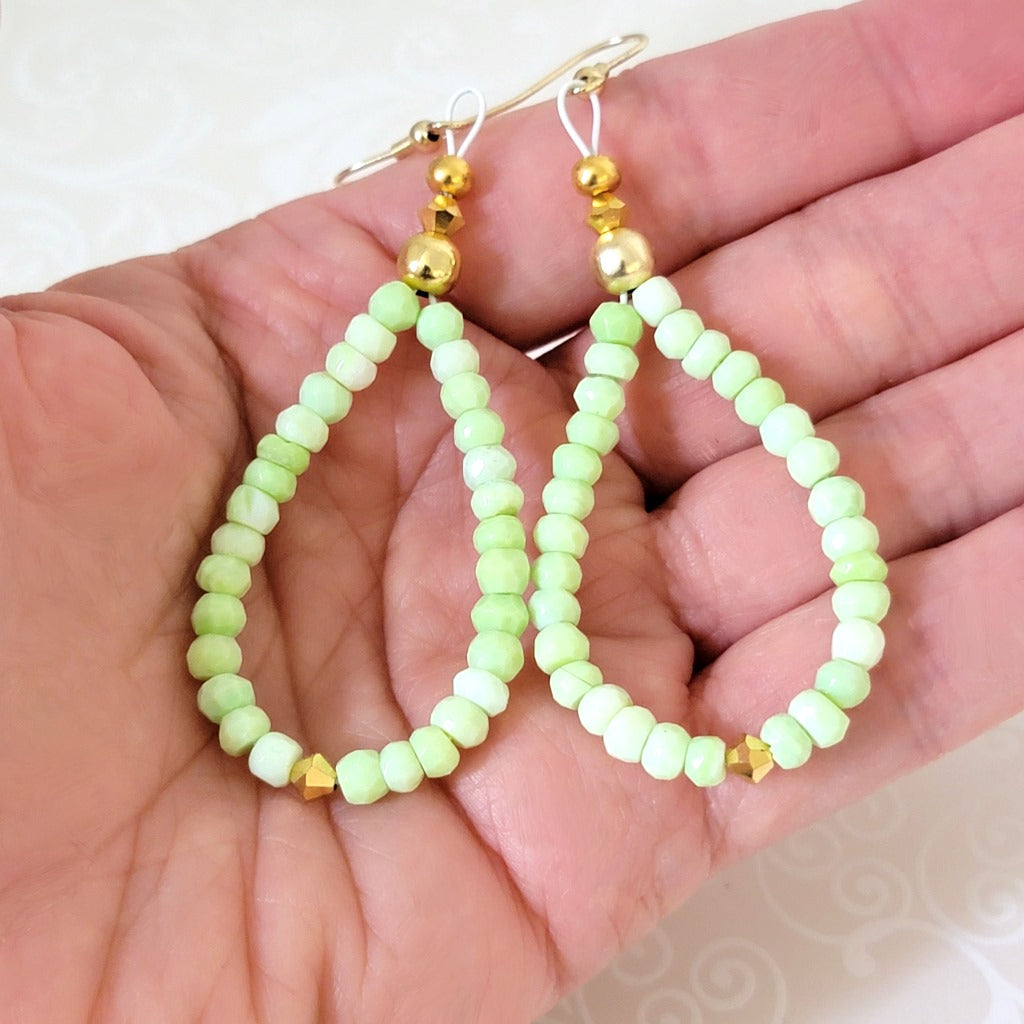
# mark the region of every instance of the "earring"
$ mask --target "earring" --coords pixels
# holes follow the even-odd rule
[[[684,307],[675,287],[664,277],[653,276],[653,258],[648,241],[625,224],[626,204],[615,195],[621,178],[615,163],[599,151],[601,81],[579,75],[559,90],[559,117],[582,156],[573,169],[573,184],[592,201],[588,222],[598,234],[591,260],[600,284],[620,300],[599,305],[588,323],[595,339],[583,357],[587,373],[573,393],[577,409],[566,425],[566,441],[553,454],[553,477],[543,489],[544,512],[533,534],[540,553],[531,570],[536,588],[528,604],[537,633],[533,652],[538,666],[550,676],[550,689],[557,703],[576,711],[585,730],[602,738],[607,752],[618,760],[640,764],[653,778],[668,780],[684,774],[698,787],[718,785],[729,771],[758,782],[777,764],[786,770],[806,763],[814,747],[830,747],[844,738],[849,721],[846,711],[862,702],[870,690],[868,671],[880,660],[885,642],[879,623],[888,611],[887,565],[878,555],[879,531],[865,515],[865,493],[853,479],[837,474],[840,455],[832,443],[816,436],[809,415],[787,400],[779,383],[762,375],[756,355],[733,348],[725,334],[705,327],[697,313]],[[594,507],[594,485],[602,472],[601,458],[616,446],[619,434],[615,421],[626,405],[625,385],[640,365],[635,350],[647,324],[654,329],[654,345],[693,378],[710,381],[717,394],[732,402],[739,420],[756,428],[767,451],[784,459],[791,478],[809,490],[808,507],[813,521],[823,528],[822,549],[832,562],[833,606],[838,622],[832,635],[831,656],[819,670],[812,686],[795,695],[785,712],[768,717],[757,735],[747,735],[729,750],[720,736],[691,736],[679,723],[657,722],[650,710],[634,704],[625,687],[604,680],[600,669],[589,660],[590,642],[579,628],[580,606],[575,596],[582,580],[580,562],[589,541],[584,521]],[[593,115],[592,137],[588,146],[568,119],[567,95],[588,95]]]
[[[477,90],[464,90],[451,99],[446,122],[428,125],[437,140],[444,132],[448,151],[428,165],[427,180],[435,195],[421,214],[424,230],[408,239],[398,257],[400,279],[380,286],[369,299],[368,312],[353,317],[342,340],[327,352],[325,369],[304,378],[296,402],[277,415],[275,431],[259,440],[255,456],[227,502],[226,521],[212,534],[211,553],[202,560],[195,579],[203,592],[190,616],[196,636],[186,654],[189,673],[200,682],[198,709],[219,728],[220,746],[231,756],[247,755],[250,772],[275,788],[294,783],[307,801],[338,789],[350,804],[372,803],[389,792],[410,793],[425,778],[448,776],[459,763],[460,750],[481,744],[488,734],[489,719],[506,709],[510,683],[524,663],[520,637],[529,620],[522,596],[530,577],[524,530],[519,518],[524,494],[514,481],[515,459],[502,445],[505,429],[500,416],[488,406],[491,391],[480,371],[478,351],[463,335],[463,316],[451,302],[437,302],[457,281],[461,258],[450,237],[463,223],[458,201],[471,187],[471,170],[464,156],[486,117],[483,98]],[[252,683],[240,674],[243,654],[236,638],[247,620],[242,600],[279,516],[279,506],[295,495],[297,479],[327,442],[329,427],[349,414],[354,393],[369,386],[396,345],[396,334],[414,328],[421,344],[431,351],[430,370],[441,386],[441,405],[454,422],[454,442],[463,454],[463,478],[471,493],[471,508],[479,523],[472,539],[479,556],[476,573],[482,594],[470,616],[477,634],[467,648],[467,667],[455,673],[451,693],[437,702],[427,724],[381,749],[352,750],[333,765],[320,753],[305,755],[298,741],[272,729],[268,715],[256,704]],[[453,117],[456,104],[467,93],[475,97],[479,107],[470,132],[456,150]]]

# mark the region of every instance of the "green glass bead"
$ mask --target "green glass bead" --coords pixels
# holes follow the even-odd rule
[[[603,683],[588,690],[582,697],[576,709],[580,721],[586,731],[594,735],[602,736],[615,716],[623,709],[632,705],[632,701],[626,689],[614,684]]]
[[[632,292],[632,302],[635,309],[644,322],[656,328],[665,317],[681,308],[681,300],[674,286],[663,275],[649,278]]]
[[[222,749],[231,756],[240,756],[248,754],[257,740],[270,731],[270,721],[265,711],[256,705],[246,705],[226,713],[219,723],[219,742]]]
[[[874,523],[863,516],[855,516],[834,520],[823,529],[821,545],[823,551],[830,560],[834,562],[845,556],[861,552],[877,550],[879,542],[878,530]]]
[[[552,695],[556,702],[567,709],[575,711],[584,695],[594,687],[603,684],[603,677],[599,668],[588,661],[580,661],[563,665],[551,673],[549,682]]]
[[[885,642],[884,634],[878,624],[864,619],[850,619],[837,624],[833,631],[831,649],[831,658],[846,660],[860,665],[869,670],[879,662],[884,652]]]
[[[336,764],[337,783],[342,795],[347,802],[354,805],[368,805],[386,796],[389,790],[381,769],[379,752],[371,749],[358,749],[350,752],[341,758]]]
[[[748,425],[759,427],[769,412],[786,401],[784,391],[777,381],[763,376],[754,380],[740,391],[734,400],[734,408],[739,419]]]
[[[585,376],[581,380],[574,391],[573,396],[579,411],[593,414],[609,421],[614,420],[625,408],[625,394],[621,384],[617,381],[607,377]]]
[[[442,729],[460,749],[466,749],[478,746],[487,738],[489,727],[489,718],[481,708],[465,697],[453,694],[442,698],[435,706],[430,716],[430,723]]]
[[[474,628],[478,633],[495,631],[510,634],[516,637],[521,637],[529,622],[528,608],[519,593],[496,593],[484,594],[475,604],[471,613],[471,620]]]
[[[297,479],[293,473],[265,459],[257,458],[249,463],[243,475],[243,482],[259,489],[279,503],[287,502],[295,495]]]
[[[490,388],[485,379],[477,373],[468,372],[455,375],[444,382],[441,387],[441,402],[445,411],[452,419],[456,419],[468,410],[486,407],[490,399]]]
[[[493,717],[505,711],[507,707],[510,693],[508,685],[492,673],[479,669],[466,668],[460,671],[453,678],[453,692],[471,701],[479,707],[488,715]]]
[[[424,770],[409,740],[400,740],[388,743],[380,750],[379,761],[380,771],[389,790],[393,792],[408,793],[416,789],[424,778]]]
[[[524,550],[526,543],[525,530],[520,520],[515,515],[501,515],[480,521],[473,532],[473,546],[478,553],[497,548],[504,548]]]
[[[310,463],[310,451],[302,446],[286,440],[276,434],[269,434],[261,438],[257,445],[256,453],[258,457],[262,458],[281,466],[298,476],[306,471]]]
[[[212,554],[205,557],[199,565],[196,575],[196,581],[199,587],[206,592],[227,594],[241,598],[248,592],[251,584],[250,566],[242,559],[226,554]]]
[[[839,708],[846,709],[857,706],[864,701],[869,694],[871,685],[869,673],[863,666],[839,659],[832,659],[820,667],[815,679],[814,688],[823,693]]]
[[[437,726],[429,725],[414,730],[410,736],[409,741],[425,773],[428,778],[439,778],[451,774],[458,765],[460,758],[458,749],[444,731]]]
[[[595,342],[589,346],[584,357],[584,367],[589,374],[606,376],[619,381],[631,381],[639,368],[639,360],[635,352],[625,345],[612,342]]]
[[[669,359],[682,360],[704,330],[704,325],[697,313],[692,310],[682,308],[665,316],[656,329],[654,335],[655,344],[659,351]]]
[[[622,346],[632,346],[638,343],[643,333],[643,322],[635,309],[627,304],[619,302],[604,302],[599,305],[590,318],[589,325],[596,342],[613,343]]]
[[[346,342],[338,342],[329,349],[325,362],[325,367],[329,375],[350,391],[355,392],[364,390],[373,383],[377,375],[377,365],[363,354]]]
[[[834,444],[820,437],[808,436],[797,442],[790,450],[786,458],[788,472],[795,482],[808,489],[836,472],[840,461],[839,453]]]
[[[454,445],[463,453],[480,446],[500,445],[504,439],[505,427],[498,413],[488,408],[469,409],[457,418],[454,425]]]
[[[791,716],[798,721],[811,738],[815,746],[822,748],[830,747],[840,742],[845,736],[849,723],[849,717],[823,693],[817,690],[809,689],[798,693],[789,704],[788,711]]]
[[[675,723],[656,723],[641,751],[640,766],[653,778],[667,781],[677,778],[684,770],[686,751],[690,741],[690,735],[683,727]]]
[[[682,370],[696,380],[708,380],[713,372],[724,360],[731,350],[730,341],[726,335],[717,330],[707,329],[700,334],[681,361]]]
[[[249,753],[248,762],[249,771],[255,777],[276,788],[281,788],[289,784],[291,769],[302,756],[302,747],[292,738],[283,733],[271,731],[261,736],[256,740]]]
[[[255,701],[253,686],[249,680],[236,674],[231,673],[215,675],[207,679],[198,690],[197,701],[200,712],[214,724],[218,724],[227,713],[241,707],[253,705]]]
[[[494,548],[480,553],[476,568],[476,577],[482,594],[523,594],[529,582],[530,572],[530,562],[524,550],[505,548]]]
[[[528,603],[530,618],[536,629],[542,629],[556,622],[567,622],[578,625],[581,614],[580,605],[574,594],[564,590],[554,589],[540,589],[533,592]]]
[[[251,567],[259,563],[265,551],[265,538],[254,529],[234,523],[224,523],[213,532],[211,539],[211,551],[215,554],[229,555],[240,559]]]
[[[241,484],[235,488],[227,503],[226,516],[227,520],[249,527],[264,535],[268,534],[277,524],[280,517],[278,503],[268,495],[257,488],[247,484]]]
[[[523,648],[518,636],[500,631],[480,631],[469,644],[467,651],[467,667],[483,669],[490,672],[506,683],[514,679],[522,669],[524,662]]]
[[[352,392],[324,371],[319,371],[306,376],[300,386],[299,395],[299,404],[313,412],[328,424],[337,423],[347,416],[351,408],[353,399]]]
[[[552,462],[554,477],[560,480],[578,481],[591,486],[600,478],[603,467],[600,454],[593,447],[579,443],[567,443],[557,447],[553,453]]]
[[[471,511],[479,521],[501,515],[516,515],[522,509],[524,498],[521,488],[511,480],[495,480],[473,489],[471,497]]]
[[[437,302],[423,307],[416,324],[417,339],[428,349],[432,350],[444,343],[461,338],[464,331],[464,319],[460,311],[449,302]]]
[[[865,510],[865,496],[862,488],[857,482],[846,476],[832,476],[820,481],[811,488],[808,498],[808,507],[811,517],[816,524],[823,527],[839,519],[863,515]]]
[[[840,557],[834,564],[830,572],[830,577],[833,583],[837,586],[853,581],[871,581],[884,582],[888,575],[888,564],[874,551],[861,551]]]
[[[570,417],[566,425],[566,435],[569,442],[588,447],[600,455],[605,455],[615,448],[619,439],[619,429],[613,421],[602,416],[588,412],[577,412]]]
[[[762,422],[759,429],[763,446],[769,453],[779,457],[785,458],[796,444],[806,438],[813,436],[814,427],[808,413],[799,406],[787,402],[773,409]]]
[[[750,383],[761,375],[760,363],[754,354],[743,350],[735,350],[730,352],[711,374],[712,387],[722,397],[731,401]]]
[[[397,339],[395,334],[374,318],[367,314],[358,314],[349,322],[344,335],[345,341],[371,361],[378,364],[386,360],[394,350]]]
[[[593,488],[582,481],[570,479],[560,479],[556,477],[547,483],[542,492],[542,504],[547,513],[567,515],[579,521],[583,520],[593,511],[595,500]]]
[[[194,632],[198,635],[213,634],[235,637],[240,633],[246,622],[246,614],[244,606],[238,598],[228,594],[205,593],[197,601],[191,614],[191,621]]]
[[[210,633],[197,636],[190,645],[187,652],[187,661],[188,669],[193,678],[204,681],[216,675],[237,673],[242,663],[242,652],[236,640],[232,637]]]
[[[890,591],[883,582],[852,581],[838,586],[832,596],[832,606],[837,619],[843,621],[854,618],[865,619],[876,623],[881,621],[889,611],[890,603]]]
[[[539,518],[533,533],[534,540],[540,552],[564,552],[578,559],[583,556],[588,546],[589,536],[585,526],[573,517],[562,514],[545,514]]]
[[[703,788],[720,784],[726,776],[725,758],[726,748],[724,740],[715,736],[693,736],[687,746],[683,771],[693,784]]]
[[[475,346],[466,339],[458,339],[441,344],[432,351],[430,361],[431,373],[439,383],[443,383],[452,377],[462,373],[477,373],[480,368],[479,354]]]
[[[470,449],[463,457],[463,478],[466,485],[472,491],[483,485],[496,481],[511,481],[516,471],[516,461],[513,455],[501,445],[487,445]]]
[[[566,622],[558,622],[545,627],[537,632],[534,643],[534,659],[541,670],[549,674],[561,666],[578,661],[585,661],[589,659],[590,645],[588,638],[574,624]]]
[[[764,722],[759,738],[769,746],[774,763],[783,769],[791,769],[799,767],[806,763],[813,751],[813,741],[802,725],[791,714],[775,714]]]
[[[657,722],[652,712],[646,708],[638,705],[633,705],[622,709],[612,718],[603,734],[603,741],[607,753],[615,759],[628,763],[640,763],[643,749]]]
[[[279,413],[275,422],[276,433],[283,438],[307,449],[311,452],[319,452],[327,442],[329,434],[327,423],[311,409],[301,404],[295,404],[283,410]]]
[[[540,589],[560,589],[575,593],[582,583],[582,570],[577,559],[567,553],[551,551],[542,553],[534,560],[531,572],[531,578],[535,586]]]
[[[418,298],[414,291],[401,281],[392,281],[377,288],[371,296],[368,305],[369,315],[388,330],[397,333],[408,329],[416,324],[421,311],[421,306]]]

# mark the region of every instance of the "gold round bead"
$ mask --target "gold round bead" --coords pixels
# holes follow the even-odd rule
[[[621,175],[615,163],[608,157],[599,154],[581,158],[573,167],[573,181],[576,188],[584,194],[594,196],[602,193],[615,191],[621,181]]]
[[[432,121],[422,120],[415,123],[410,130],[409,139],[417,149],[426,150],[432,148],[440,141],[442,134]]]
[[[402,279],[411,289],[433,295],[442,295],[452,288],[457,281],[461,267],[461,257],[455,245],[445,236],[430,232],[424,232],[412,236],[401,249],[397,259],[398,269]]]
[[[647,239],[640,233],[630,228],[618,227],[600,235],[594,245],[591,256],[593,267],[601,285],[612,294],[620,295],[634,289],[651,277],[654,267],[653,255]]]
[[[432,161],[428,168],[426,179],[428,184],[435,192],[448,194],[454,196],[467,193],[471,189],[472,180],[471,171],[468,163],[464,158],[451,154],[445,154]]]

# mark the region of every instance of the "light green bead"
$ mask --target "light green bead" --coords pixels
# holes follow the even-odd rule
[[[818,690],[808,689],[797,694],[789,704],[788,712],[804,729],[817,747],[824,748],[830,747],[840,742],[844,737],[849,725],[849,717],[824,694]]]
[[[581,481],[570,479],[561,479],[556,477],[547,483],[542,492],[542,502],[545,512],[570,516],[582,522],[593,510],[595,501],[593,487]]]
[[[504,439],[505,427],[498,413],[488,408],[470,409],[458,417],[453,428],[455,446],[464,453],[474,448],[482,446],[500,445]]]
[[[884,652],[885,642],[884,634],[878,624],[864,619],[851,619],[839,623],[833,630],[831,649],[831,658],[846,660],[860,665],[869,670],[879,662]]]
[[[865,496],[862,488],[857,482],[846,476],[832,476],[820,481],[811,488],[808,498],[808,507],[811,517],[817,525],[824,527],[839,519],[863,515],[865,510]]]
[[[713,372],[724,360],[731,350],[730,341],[726,335],[716,330],[706,329],[695,341],[681,361],[682,369],[690,376],[698,380],[708,380]]]
[[[295,494],[297,482],[295,475],[286,469],[262,458],[256,458],[248,464],[243,476],[243,482],[259,489],[280,503],[289,501]]]
[[[552,457],[553,476],[558,479],[578,481],[591,486],[600,478],[603,467],[600,454],[593,447],[578,443],[568,443],[557,446]]]
[[[249,565],[241,559],[227,554],[211,554],[204,558],[197,569],[196,581],[200,588],[206,592],[227,594],[237,597],[243,597],[248,591],[251,584],[251,574]]]
[[[501,515],[516,515],[522,509],[524,498],[521,488],[511,480],[493,480],[474,489],[471,496],[471,510],[478,521]]]
[[[460,671],[453,677],[453,692],[457,695],[466,698],[482,709],[488,715],[493,717],[505,711],[507,707],[510,693],[508,685],[492,673],[479,669],[466,668]]]
[[[473,546],[478,553],[497,548],[504,548],[524,550],[526,543],[525,529],[519,519],[512,515],[499,515],[481,521],[473,532]]]
[[[370,298],[368,305],[369,314],[389,331],[397,333],[406,330],[416,324],[421,311],[421,305],[414,291],[402,281],[392,281],[377,288]]]
[[[495,481],[511,481],[516,471],[516,461],[513,455],[501,445],[486,445],[471,449],[463,456],[463,478],[467,487],[474,490],[483,485]]]
[[[227,520],[249,527],[264,535],[268,534],[277,524],[280,517],[278,503],[268,495],[257,488],[247,484],[241,484],[235,488],[227,503],[226,516]]]
[[[439,302],[426,305],[420,313],[416,325],[417,338],[426,348],[432,350],[445,342],[462,338],[464,330],[464,319],[460,311],[449,302]]]
[[[582,558],[587,548],[590,537],[584,525],[571,516],[560,514],[545,514],[538,519],[533,535],[537,548],[542,552],[558,551],[567,553],[577,558]]]
[[[257,445],[256,453],[258,457],[262,458],[281,466],[298,476],[305,472],[310,463],[310,451],[302,446],[286,440],[276,434],[269,434],[261,438]]]
[[[452,419],[456,419],[467,411],[487,406],[490,398],[490,388],[485,379],[477,373],[468,372],[455,375],[444,382],[441,387],[441,403],[446,412]]]
[[[414,730],[410,736],[409,741],[427,777],[432,778],[444,777],[452,773],[458,765],[460,758],[458,749],[444,731],[437,726],[429,725]]]
[[[424,770],[409,740],[400,740],[388,743],[380,750],[379,761],[380,771],[389,790],[398,793],[409,793],[416,789],[424,778]]]
[[[875,551],[879,543],[878,530],[874,523],[863,516],[853,516],[832,521],[823,531],[821,545],[823,551],[830,560],[834,562],[843,557],[860,552]]]
[[[779,457],[785,458],[796,444],[814,434],[814,427],[809,415],[804,409],[792,403],[784,403],[770,412],[762,422],[759,429],[763,446],[769,453]]]
[[[524,662],[523,648],[518,636],[501,631],[482,630],[471,641],[467,650],[467,667],[483,669],[490,672],[506,683],[514,679],[522,669]]]
[[[337,423],[349,414],[352,404],[352,392],[324,371],[319,371],[306,376],[300,386],[299,395],[299,404],[311,410],[328,424]]]
[[[187,663],[190,674],[197,680],[206,680],[216,675],[237,673],[242,663],[242,652],[235,638],[218,634],[208,633],[196,637],[189,646],[187,653]]]
[[[682,308],[665,316],[655,331],[654,336],[655,345],[662,354],[671,360],[683,360],[697,339],[704,330],[704,325],[697,313],[692,310]]]
[[[639,360],[635,352],[625,345],[612,342],[595,342],[589,346],[584,357],[584,366],[589,374],[608,376],[620,381],[631,381],[639,368]]]
[[[761,375],[760,363],[754,354],[743,350],[735,350],[730,352],[711,374],[712,388],[722,397],[731,401],[750,383]]]
[[[247,705],[228,712],[219,722],[219,742],[222,749],[231,756],[241,756],[248,753],[259,738],[269,732],[271,723],[265,711],[256,705]]]
[[[599,305],[590,318],[589,325],[595,341],[616,344],[620,346],[632,346],[638,343],[643,333],[643,322],[635,309],[628,304],[617,302],[604,302]]]
[[[442,729],[460,749],[466,749],[478,746],[486,739],[489,729],[489,719],[483,709],[465,697],[454,694],[443,698],[435,705],[430,717],[430,723]]]
[[[249,753],[248,766],[251,774],[277,789],[288,785],[292,768],[302,756],[302,747],[292,738],[283,733],[271,731],[258,738]]]
[[[471,619],[474,629],[481,633],[493,631],[510,634],[520,638],[529,623],[529,616],[526,604],[520,595],[520,593],[498,593],[484,594],[475,604],[471,612]]]
[[[481,553],[476,566],[476,576],[482,595],[505,594],[521,595],[525,590],[529,582],[530,572],[530,562],[525,551],[511,548],[492,548]]]
[[[344,337],[346,342],[373,362],[379,364],[390,356],[396,345],[396,335],[373,317],[367,314],[357,314],[348,324]]]
[[[641,767],[653,778],[666,781],[677,778],[684,770],[686,752],[690,742],[690,735],[683,727],[675,723],[656,723],[643,748],[640,760]]]
[[[770,411],[785,402],[785,393],[776,380],[762,376],[754,380],[740,391],[734,400],[734,408],[739,419],[748,425],[759,427]]]
[[[613,421],[602,416],[587,412],[577,412],[570,417],[566,425],[566,435],[569,442],[588,447],[600,455],[605,455],[615,448],[619,439],[619,429]]]
[[[543,589],[534,591],[528,602],[530,618],[536,629],[541,629],[556,622],[569,622],[577,626],[581,615],[580,605],[574,594],[561,589]]]
[[[887,615],[890,605],[890,591],[883,582],[852,581],[838,586],[832,596],[832,606],[837,619],[843,621],[854,618],[861,618],[878,623]]]
[[[833,659],[821,666],[816,676],[814,688],[823,693],[838,707],[844,709],[855,707],[864,701],[869,694],[871,686],[869,673],[863,666],[839,659]]]
[[[586,731],[594,735],[603,736],[610,723],[619,712],[633,703],[627,691],[616,684],[603,683],[588,690],[582,697],[576,709],[580,721]]]
[[[715,736],[692,736],[687,747],[683,771],[693,784],[699,787],[708,787],[720,784],[724,780],[726,773],[725,758],[726,748],[724,740]]]
[[[206,593],[198,599],[191,614],[191,621],[194,632],[198,635],[213,634],[235,637],[240,633],[246,622],[246,614],[244,606],[238,598],[231,595],[214,593]]]
[[[622,709],[612,718],[603,734],[604,745],[608,754],[618,760],[628,763],[639,763],[642,755],[643,748],[657,723],[656,718],[650,710],[641,706],[633,705]]]
[[[475,346],[466,339],[457,339],[441,344],[432,351],[430,361],[431,373],[438,382],[443,383],[452,377],[462,373],[477,373],[480,368],[479,354]]]
[[[354,805],[365,805],[373,803],[387,795],[389,789],[381,769],[379,752],[371,749],[358,749],[350,752],[341,758],[336,764],[337,782],[342,795],[347,802]]]
[[[800,723],[790,715],[782,713],[774,715],[765,721],[760,734],[760,739],[769,746],[774,763],[783,769],[791,769],[799,767],[806,763],[813,751],[813,742],[810,736]]]
[[[833,474],[838,468],[840,460],[839,453],[834,444],[820,437],[808,436],[797,442],[790,450],[786,457],[787,469],[790,475],[795,482],[808,489]]]
[[[642,283],[632,293],[632,302],[636,311],[643,320],[652,327],[657,327],[665,317],[681,308],[681,300],[674,286],[664,276],[655,276]]]
[[[578,409],[582,412],[587,412],[609,421],[614,420],[625,408],[625,394],[621,384],[617,381],[607,377],[585,376],[580,381],[573,394]]]
[[[534,659],[541,670],[549,674],[561,666],[572,662],[589,660],[590,644],[588,639],[573,623],[559,622],[547,626],[537,632],[534,643]]]
[[[211,551],[215,554],[229,555],[240,559],[251,567],[259,563],[265,551],[265,537],[249,527],[234,523],[224,523],[213,532],[211,539]]]
[[[558,704],[570,710],[576,710],[583,696],[593,688],[603,683],[603,677],[599,668],[588,661],[580,661],[561,666],[550,675],[550,689],[553,697]]]
[[[227,713],[241,707],[253,705],[255,701],[253,686],[249,680],[236,674],[228,673],[213,676],[206,680],[199,689],[197,695],[197,704],[201,713],[214,724],[218,724]]]
[[[326,356],[325,364],[327,372],[344,387],[353,392],[364,390],[372,384],[377,375],[377,365],[363,354],[346,342],[339,342],[331,347]]]
[[[561,589],[574,593],[578,590],[582,582],[582,570],[577,559],[565,552],[543,552],[534,560],[530,578],[538,589]]]
[[[283,438],[307,449],[311,452],[319,452],[327,442],[329,434],[327,423],[317,413],[303,405],[297,404],[283,409],[278,415],[275,422],[276,433]]]
[[[851,581],[871,581],[884,582],[888,575],[888,567],[885,561],[874,551],[861,551],[843,556],[836,561],[830,572],[830,577],[833,583],[838,586]]]

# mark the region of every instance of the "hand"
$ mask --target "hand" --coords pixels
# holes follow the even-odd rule
[[[512,706],[451,779],[364,809],[271,791],[220,750],[183,667],[195,569],[254,444],[381,281],[426,199],[420,161],[291,205],[179,253],[85,274],[44,294],[8,299],[0,326],[2,669],[4,741],[0,756],[0,989],[8,1016],[20,1020],[527,1021],[724,866],[955,746],[1024,707],[1019,685],[1024,425],[1017,386],[1024,370],[1019,171],[1024,149],[1021,5],[992,0],[965,20],[958,0],[904,0],[805,18],[637,69],[606,90],[604,150],[618,159],[633,217],[693,308],[754,352],[843,452],[844,468],[864,485],[892,567],[888,654],[844,744],[752,789],[735,778],[714,791],[656,782],[609,758],[529,667],[514,684]],[[759,728],[825,660],[831,624],[826,566],[800,490],[708,387],[686,380],[646,342],[623,422],[623,443],[598,486],[581,598],[595,661],[660,716],[728,736]],[[300,483],[247,596],[246,669],[276,726],[330,757],[409,734],[462,667],[474,589],[469,502],[423,349],[405,340]],[[581,368],[583,336],[537,363],[516,351],[576,328],[601,298],[588,273],[585,204],[567,182],[573,155],[549,107],[490,124],[472,154],[479,185],[465,203],[464,277],[457,290],[520,465],[531,525]]]

